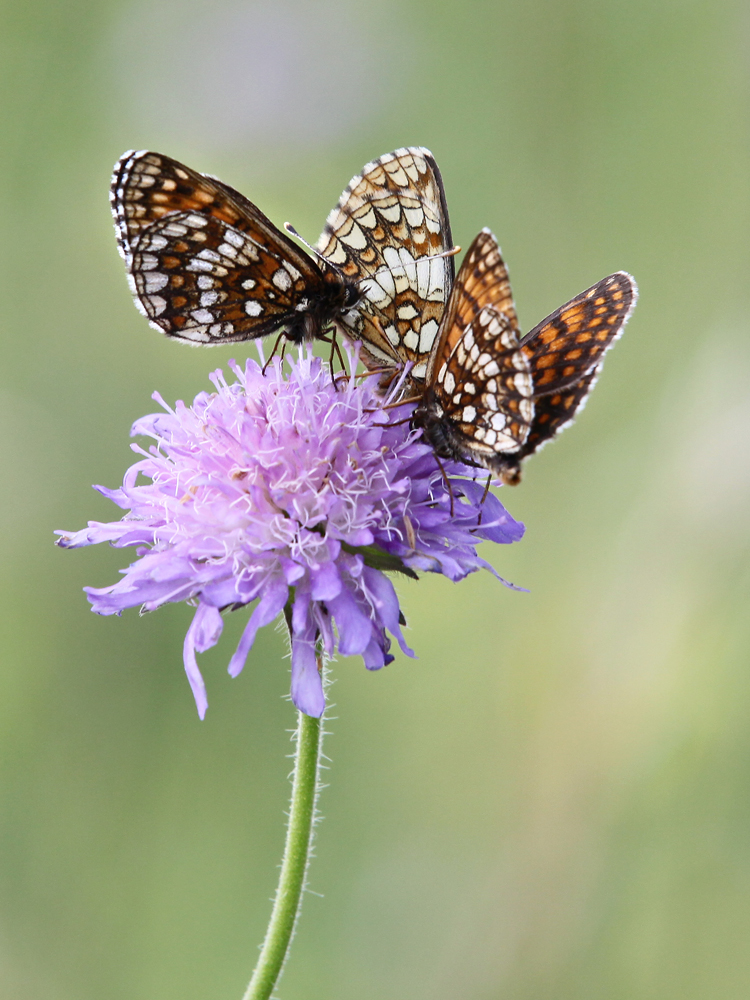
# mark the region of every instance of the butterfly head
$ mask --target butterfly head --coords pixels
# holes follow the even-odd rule
[[[356,282],[345,276],[343,272],[328,261],[324,261],[323,278],[328,290],[330,302],[338,312],[345,313],[355,309],[363,298],[363,294]]]
[[[347,312],[357,308],[363,297],[363,293],[360,287],[351,281],[345,280],[345,288],[346,292],[343,312]]]

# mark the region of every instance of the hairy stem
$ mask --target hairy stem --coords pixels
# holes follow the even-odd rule
[[[299,712],[291,801],[286,840],[279,881],[272,912],[260,956],[243,1000],[268,1000],[281,973],[293,935],[300,910],[310,855],[318,786],[318,777],[322,739],[322,721]]]

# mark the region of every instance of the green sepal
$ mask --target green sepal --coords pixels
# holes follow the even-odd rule
[[[376,570],[398,572],[416,580],[420,579],[416,572],[405,564],[399,557],[385,551],[374,545],[359,547],[352,546],[342,541],[341,546],[344,551],[350,554],[359,555],[363,558],[365,565]]]

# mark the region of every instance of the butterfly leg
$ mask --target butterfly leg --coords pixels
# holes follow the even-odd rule
[[[435,459],[450,497],[450,516],[454,517],[455,505],[454,495],[451,484],[444,467],[437,454],[435,452],[434,455]]]
[[[491,471],[488,475],[487,481],[485,487],[480,504],[480,506],[483,506],[486,500],[491,485],[492,479],[492,474]],[[481,525],[483,513],[481,509],[478,515],[477,526],[478,527]]]
[[[370,368],[355,375],[355,378],[361,379],[366,378],[372,375],[390,374],[394,371],[392,367],[377,367],[373,368]]]
[[[337,358],[341,367],[341,371],[346,377],[346,363],[342,353],[338,341],[335,327],[332,331],[330,339],[331,346],[331,350],[329,358],[329,368],[334,389],[338,390],[337,378],[334,374],[334,357]]]
[[[391,422],[387,425],[390,427],[396,427],[408,423],[412,420],[411,416],[402,419],[397,421]]]
[[[420,402],[423,396],[413,396],[390,403],[384,404],[376,409],[368,409],[363,412],[371,413],[377,412],[380,410],[385,410],[397,408],[403,405]]]
[[[346,362],[343,355],[338,341],[336,328],[334,328],[332,335],[332,343],[340,364],[343,371],[346,372]]]
[[[272,350],[262,369],[262,374],[265,375],[267,368],[276,354],[280,343],[286,334],[282,331],[278,336],[275,342]],[[281,355],[281,360],[283,361],[286,345],[286,340],[284,340]]]
[[[330,336],[323,334],[318,335],[316,339],[321,342],[332,345],[328,361],[329,368],[334,388],[338,391],[338,382],[339,376],[344,375],[344,380],[348,380],[348,374],[346,370],[346,363],[337,340],[336,333],[335,327],[331,332]],[[341,368],[340,372],[334,373],[334,357],[338,358]]]

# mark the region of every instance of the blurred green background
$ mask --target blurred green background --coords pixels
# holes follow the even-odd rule
[[[523,486],[501,497],[528,528],[523,543],[482,553],[531,594],[512,593],[483,573],[455,586],[440,578],[399,585],[418,658],[369,675],[358,659],[335,664],[327,789],[309,898],[279,995],[286,1000],[692,1000],[745,1000],[750,994],[750,564],[750,291],[750,12],[731,0],[592,0],[231,2],[9,2],[0,26],[2,231],[2,676],[0,680],[0,996],[17,1000],[197,1000],[240,997],[257,956],[280,856],[292,726],[284,641],[266,628],[239,680],[224,670],[245,616],[233,616],[219,648],[201,658],[211,706],[200,724],[180,660],[190,609],[180,604],[144,618],[93,616],[80,587],[113,583],[130,554],[103,548],[66,553],[53,548],[51,531],[117,515],[89,484],[117,485],[131,457],[127,430],[135,418],[154,409],[150,393],[189,400],[238,349],[192,350],[157,335],[133,309],[113,237],[106,195],[111,165],[126,148],[154,147],[237,186],[274,218],[314,239],[346,182],[368,159],[403,144],[429,145],[443,169],[455,239],[466,247],[483,224],[499,234],[525,329],[608,272],[627,268],[640,282],[640,305],[577,426],[528,464]]]

